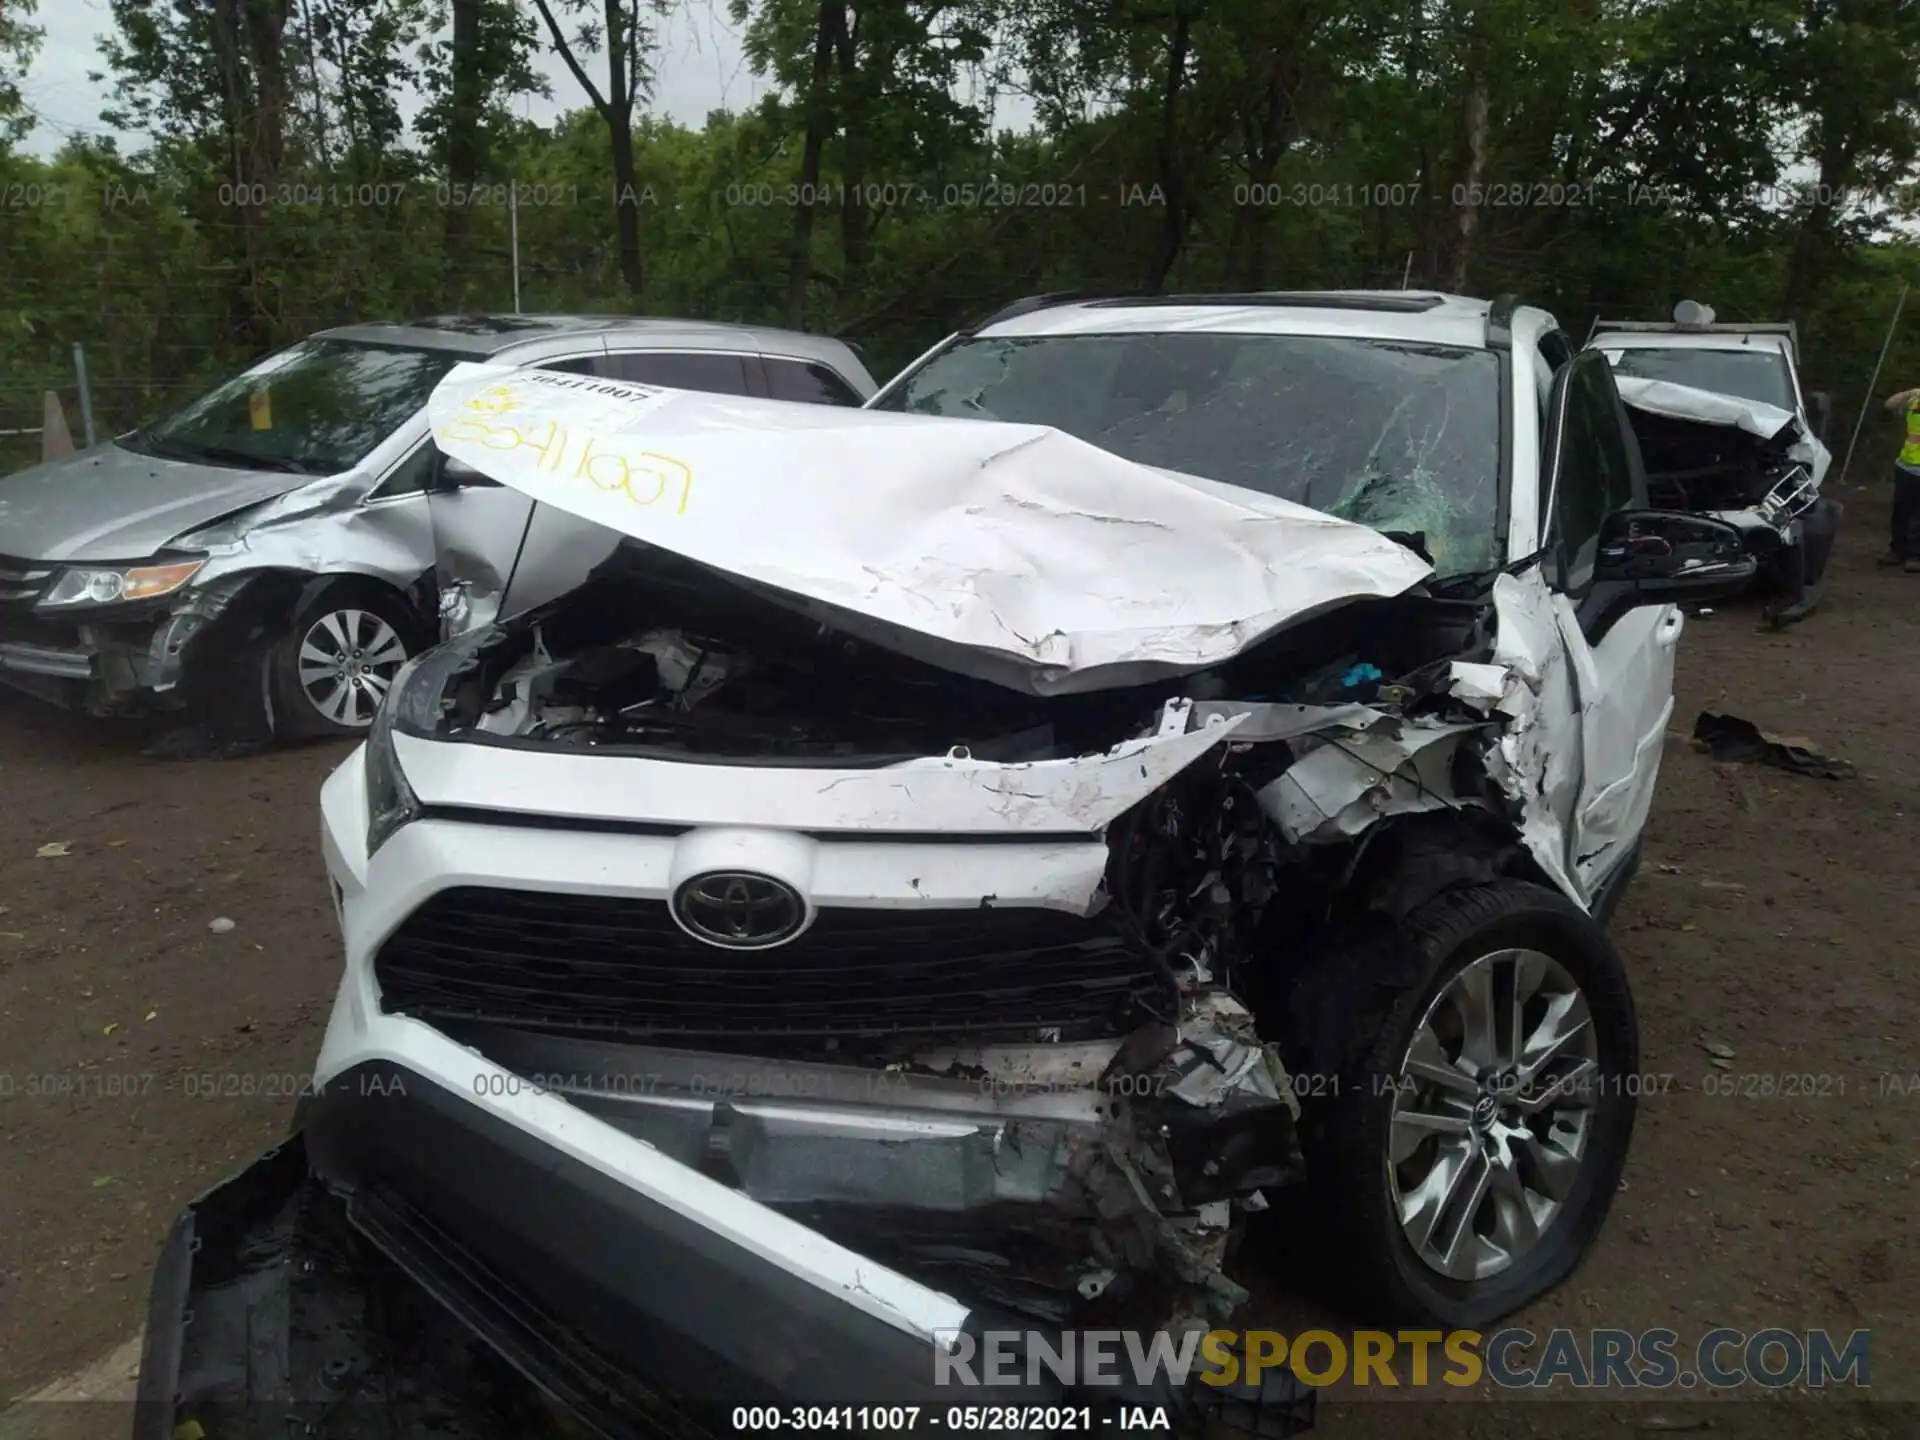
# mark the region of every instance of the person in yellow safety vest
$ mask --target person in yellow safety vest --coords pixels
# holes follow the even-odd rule
[[[1886,403],[1888,411],[1904,415],[1905,430],[1903,444],[1896,461],[1894,476],[1894,495],[1890,549],[1878,562],[1885,566],[1901,566],[1906,573],[1920,573],[1920,387],[1894,394]]]

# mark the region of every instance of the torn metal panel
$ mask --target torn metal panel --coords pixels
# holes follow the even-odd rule
[[[1044,695],[1120,686],[1224,661],[1287,623],[1357,597],[1398,595],[1432,574],[1427,563],[1376,531],[1267,496],[1139,465],[1057,431],[1036,427],[728,398],[495,366],[460,366],[436,390],[429,410],[440,449],[525,494],[717,570],[882,627],[907,654],[919,636],[942,665]]]
[[[1386,816],[1450,808],[1460,803],[1452,780],[1454,753],[1463,737],[1480,732],[1479,724],[1414,722],[1389,735],[1384,727],[1342,734],[1305,737],[1295,746],[1299,757],[1283,774],[1259,790],[1259,806],[1289,840],[1300,843],[1356,837]]]
[[[910,1062],[913,1068],[939,1074],[969,1073],[980,1077],[987,1088],[1017,1093],[1027,1090],[1092,1090],[1122,1047],[1119,1039],[1051,1044],[943,1047],[915,1051]]]
[[[1734,427],[1763,440],[1772,440],[1798,422],[1793,412],[1763,402],[1668,381],[1615,374],[1615,384],[1622,400],[1629,406],[1655,414],[1707,424]]]
[[[360,575],[383,582],[403,594],[433,568],[435,551],[431,520],[416,496],[366,503],[365,478],[322,479],[178,538],[178,547],[205,552],[210,558],[195,585],[204,585],[248,571],[275,569],[311,574]]]
[[[1541,714],[1572,714],[1578,705],[1550,589],[1539,566],[1518,575],[1501,575],[1492,587],[1499,620],[1493,664],[1506,668],[1521,684],[1508,686],[1499,707],[1510,721],[1482,759],[1489,777],[1520,809],[1518,832],[1532,857],[1563,892],[1584,906],[1588,899],[1571,876],[1567,851],[1581,780],[1581,761],[1576,749],[1540,725]]]
[[[428,805],[458,794],[462,803],[508,812],[538,813],[553,795],[567,795],[570,811],[587,818],[721,827],[746,826],[787,830],[977,834],[1094,833],[1229,738],[1239,723],[1231,718],[1188,733],[1128,740],[1103,753],[1058,760],[997,764],[957,754],[923,757],[877,769],[781,768],[676,763],[639,757],[613,768],[593,754],[436,744],[400,732],[393,738],[401,765],[415,794]]]
[[[189,646],[240,598],[257,576],[242,572],[191,587],[153,633],[148,652],[145,685],[156,693],[164,693],[177,687],[184,670]]]
[[[1387,712],[1365,704],[1326,705],[1253,702],[1202,701],[1191,704],[1192,724],[1197,728],[1217,719],[1238,718],[1241,723],[1235,733],[1235,743],[1257,743],[1285,741],[1332,729],[1364,730],[1392,717]]]
[[[1165,1085],[1156,1091],[1200,1109],[1218,1108],[1236,1099],[1283,1103],[1294,1120],[1299,1118],[1298,1099],[1276,1047],[1261,1040],[1252,1013],[1233,996],[1216,990],[1198,997],[1180,1023],[1178,1043],[1154,1073]]]
[[[1450,695],[1484,714],[1499,710],[1509,714],[1519,713],[1516,709],[1508,708],[1522,704],[1518,693],[1525,690],[1525,684],[1514,671],[1497,664],[1454,661],[1448,669],[1448,691]]]

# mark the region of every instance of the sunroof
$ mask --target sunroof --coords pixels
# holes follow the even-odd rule
[[[552,329],[551,321],[538,317],[518,316],[471,315],[467,316],[435,316],[418,319],[408,322],[413,328],[435,329],[453,333],[482,336],[506,334],[532,330]]]
[[[1424,313],[1445,303],[1441,296],[1418,293],[1394,294],[1360,294],[1336,292],[1255,292],[1247,293],[1199,294],[1106,299],[1087,302],[1092,306],[1168,306],[1223,305],[1346,309],[1406,313]]]

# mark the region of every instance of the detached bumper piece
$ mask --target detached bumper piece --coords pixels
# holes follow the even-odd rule
[[[585,1165],[534,1140],[501,1118],[405,1070],[381,1063],[352,1070],[307,1103],[298,1134],[189,1206],[170,1233],[154,1276],[133,1440],[174,1440],[197,1429],[209,1440],[381,1440],[426,1433],[452,1440],[732,1436],[738,1406],[917,1406],[918,1423],[899,1434],[943,1434],[948,1406],[1093,1406],[1095,1420],[1121,1406],[1165,1407],[1171,1436],[1286,1437],[1310,1427],[1314,1397],[1288,1374],[1268,1374],[1258,1393],[1202,1385],[1065,1389],[1040,1371],[1043,1383],[975,1388],[938,1383],[929,1345]],[[1026,1330],[1023,1322],[975,1309],[966,1330]]]
[[[720,1433],[610,1368],[562,1324],[527,1307],[475,1258],[379,1204],[342,1204],[309,1171],[305,1145],[297,1136],[188,1207],[170,1233],[154,1276],[132,1440],[174,1440],[197,1432],[212,1440],[283,1440],[292,1433],[324,1440],[389,1440],[398,1435],[433,1434],[446,1440],[645,1435],[701,1440]],[[369,1236],[404,1245],[421,1268],[416,1279],[394,1264]]]

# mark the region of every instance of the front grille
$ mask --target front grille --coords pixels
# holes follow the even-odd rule
[[[19,605],[30,606],[39,599],[52,575],[52,567],[23,559],[0,555],[0,607]]]
[[[470,888],[443,890],[410,916],[382,947],[375,964],[385,1010],[416,1016],[644,1037],[880,1037],[932,1032],[980,1037],[1059,1027],[1065,1039],[1114,1035],[1168,1007],[1159,970],[1100,922],[1039,909],[997,908],[932,913],[841,909],[824,911],[799,939],[768,951],[732,952],[697,941],[680,930],[661,901]]]

